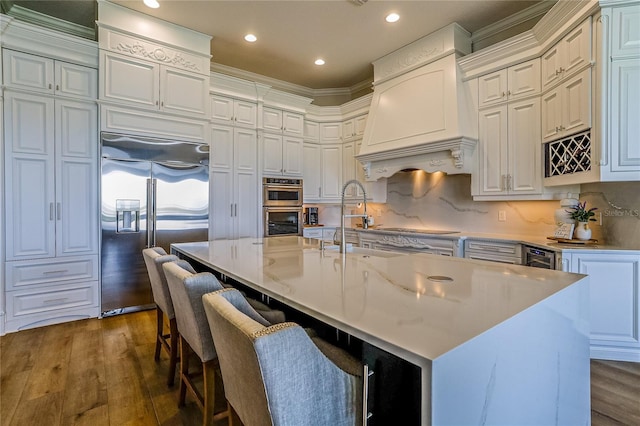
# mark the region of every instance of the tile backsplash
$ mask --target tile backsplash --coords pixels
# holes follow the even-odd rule
[[[559,207],[559,201],[521,201],[483,202],[473,201],[470,193],[471,175],[450,175],[415,171],[396,174],[388,179],[387,204],[369,203],[367,212],[374,216],[375,224],[390,227],[425,228],[490,233],[547,236],[552,235],[555,228],[554,213]],[[589,207],[595,206],[602,215],[602,225],[591,221],[592,237],[611,245],[640,247],[640,182],[588,183],[581,186],[580,201],[587,201]],[[319,215],[322,223],[329,225],[340,225],[340,205],[319,205]],[[498,220],[502,211],[505,215],[506,221]],[[351,204],[349,210],[363,211]]]

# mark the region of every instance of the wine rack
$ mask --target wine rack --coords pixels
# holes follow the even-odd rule
[[[592,162],[592,152],[590,130],[588,130],[563,139],[551,142],[545,143],[545,177],[551,177],[572,174],[591,170]]]

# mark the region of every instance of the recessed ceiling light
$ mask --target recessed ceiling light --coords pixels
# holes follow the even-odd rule
[[[390,14],[386,16],[385,20],[389,23],[393,23],[398,21],[400,17],[397,13],[390,13]]]
[[[159,8],[159,4],[157,0],[143,0],[144,4],[149,7],[152,8]]]
[[[251,34],[248,34],[243,38],[248,42],[254,42],[258,39],[257,38],[255,35]]]
[[[317,65],[324,65],[325,63],[326,62],[322,59],[316,59],[314,63]]]

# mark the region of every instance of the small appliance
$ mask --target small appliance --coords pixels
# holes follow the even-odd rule
[[[305,210],[306,224],[309,225],[318,225],[319,221],[318,212],[318,208],[316,207],[306,207]]]

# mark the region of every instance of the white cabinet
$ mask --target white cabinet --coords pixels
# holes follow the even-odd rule
[[[525,195],[540,194],[542,190],[542,148],[540,138],[540,98],[535,98],[518,101],[479,111],[479,171],[478,176],[479,182],[477,195]]]
[[[304,120],[304,140],[311,142],[319,142],[320,138],[320,124],[317,122],[306,120]]]
[[[250,237],[257,237],[259,222],[259,189],[257,163],[258,154],[257,137],[255,130],[218,125],[211,125],[210,190],[211,188],[210,226],[209,239],[216,239]]]
[[[279,132],[300,137],[304,137],[304,116],[301,114],[289,111],[277,109],[269,107],[264,107],[262,114],[262,126],[265,131],[280,133]]]
[[[257,124],[257,103],[235,99],[218,95],[211,95],[211,119],[232,125],[252,128],[256,128]]]
[[[579,74],[565,81],[554,89],[542,95],[542,136],[543,142],[553,141],[576,133],[591,127],[591,70],[587,69]]]
[[[342,137],[343,141],[348,141],[354,139],[363,138],[366,123],[367,115],[363,115],[346,120],[342,124]]]
[[[99,311],[98,236],[98,149],[97,104],[66,97],[53,97],[39,93],[25,93],[6,90],[4,96],[4,141],[12,141],[5,146],[5,237],[6,309],[6,330],[11,331],[58,322],[98,316]],[[90,269],[75,266],[93,264]]]
[[[95,99],[97,95],[97,73],[96,69],[12,50],[3,49],[3,57],[4,83],[7,87],[35,92],[39,92],[53,95],[74,97],[78,98]]]
[[[422,253],[456,257],[461,257],[462,254],[458,238],[436,238],[422,234],[397,233],[391,232],[374,231],[358,230],[360,246],[364,248],[405,253]]]
[[[617,173],[627,173],[629,178],[640,181],[640,143],[637,138],[640,133],[640,56],[636,58],[617,60],[612,63],[611,83],[612,93],[610,132],[611,136],[611,172],[610,176],[614,177]]]
[[[333,238],[336,231],[336,227],[305,227],[303,230],[303,237],[333,242],[334,238]]]
[[[359,151],[361,144],[361,140],[351,142],[347,142],[343,144],[343,168],[342,175],[343,185],[350,180],[355,179],[362,183],[365,189],[367,197],[367,201],[382,203],[386,202],[387,192],[387,178],[382,178],[372,182],[365,180],[365,173],[361,163],[355,157]],[[363,194],[359,186],[355,185],[350,185],[345,192],[346,199],[357,199],[362,200]]]
[[[282,176],[301,177],[303,173],[302,169],[303,165],[303,139],[284,135],[265,133],[262,136],[262,171],[264,176]]]
[[[589,275],[590,299],[590,332],[591,358],[640,362],[640,252],[624,253],[614,251],[604,252],[591,252],[587,253],[575,251],[571,255],[571,272],[580,273]]]
[[[117,103],[140,107],[172,114],[194,116],[203,118],[208,116],[209,98],[209,80],[208,76],[116,53],[102,51],[100,57],[100,70],[101,74],[100,99]]]
[[[337,123],[320,123],[320,141],[323,143],[339,143],[341,140],[341,123]]]
[[[6,260],[29,259],[97,253],[98,230],[97,157],[98,143],[97,106],[92,103],[43,97],[38,95],[7,92],[5,96],[5,140],[12,141],[6,152],[6,168],[7,177],[6,189],[7,227]]]
[[[522,264],[521,248],[521,244],[516,242],[504,241],[487,240],[471,238],[464,241],[464,257],[469,259],[484,260],[493,262],[518,265]]]
[[[543,90],[552,87],[568,77],[574,74],[583,68],[591,64],[591,17],[589,17],[560,41],[542,55],[541,60],[542,84]]]
[[[478,83],[479,97],[479,106],[484,107],[502,102],[515,100],[529,96],[535,95],[539,93],[541,88],[540,77],[540,58],[535,59],[483,76],[479,77]]]
[[[303,149],[303,192],[304,202],[339,202],[341,197],[342,173],[342,144],[331,144],[325,145],[305,143]]]

